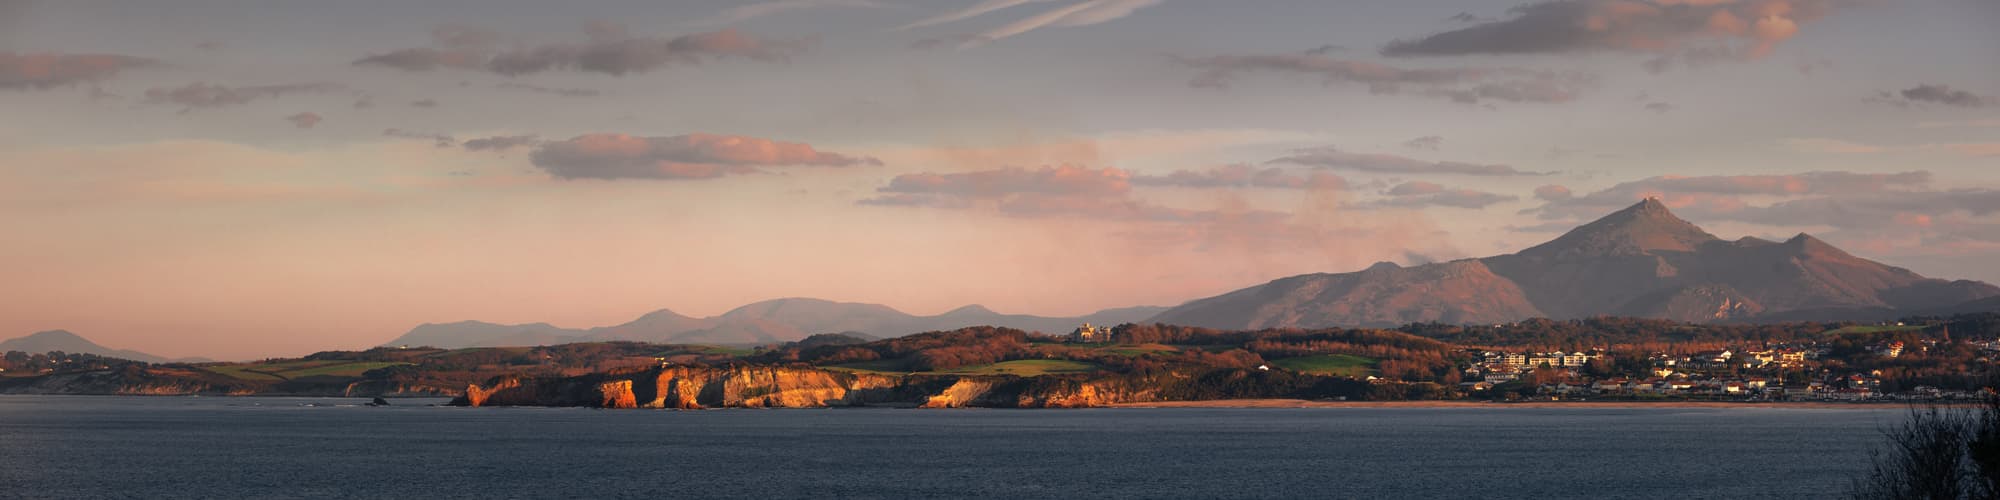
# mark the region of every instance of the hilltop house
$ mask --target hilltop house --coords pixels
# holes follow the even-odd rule
[[[1075,342],[1090,343],[1107,342],[1111,340],[1111,328],[1107,327],[1096,327],[1088,323],[1084,323],[1078,328],[1072,331],[1069,337],[1071,341]]]

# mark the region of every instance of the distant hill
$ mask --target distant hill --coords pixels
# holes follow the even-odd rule
[[[696,318],[661,309],[620,325],[581,329],[562,328],[542,323],[507,325],[473,321],[421,325],[384,345],[390,346],[479,347],[547,345],[572,342],[616,340],[683,344],[763,344],[799,341],[815,334],[830,333],[860,334],[875,337],[892,337],[921,332],[948,330],[970,326],[996,326],[1064,334],[1082,323],[1113,324],[1140,321],[1167,309],[1162,307],[1132,307],[1106,310],[1079,317],[1047,317],[998,313],[982,306],[970,305],[933,316],[915,316],[883,305],[839,302],[807,298],[786,298],[747,304],[714,317]]]
[[[1149,319],[1154,322],[1227,329],[1280,327],[1393,326],[1412,322],[1501,323],[1536,317],[1564,319],[1606,315],[1657,318],[1691,322],[1873,319],[1964,304],[1973,309],[1998,299],[2000,288],[1982,282],[1938,280],[1855,256],[1804,233],[1779,243],[1750,237],[1727,242],[1678,217],[1656,199],[1648,199],[1519,253],[1403,268],[1386,262],[1360,272],[1295,276],[1178,306]]]
[[[44,353],[58,351],[69,353],[84,353],[150,363],[159,363],[173,361],[162,357],[136,351],[115,349],[105,347],[73,333],[63,330],[50,330],[16,338],[0,341],[0,352],[15,351],[34,353]]]

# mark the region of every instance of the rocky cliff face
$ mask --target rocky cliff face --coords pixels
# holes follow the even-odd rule
[[[583,406],[607,408],[632,408],[811,407],[849,406],[894,402],[894,392],[901,387],[901,377],[848,373],[806,368],[770,367],[668,367],[644,371],[557,378],[505,378],[490,387],[471,386],[453,404],[468,406]]]
[[[572,406],[607,408],[809,408],[878,405],[917,406],[932,408],[980,407],[1032,408],[1067,408],[1101,406],[1114,403],[1154,401],[1151,391],[1129,392],[1108,381],[1042,377],[916,375],[896,376],[851,373],[799,367],[668,367],[638,372],[555,378],[506,378],[488,387],[473,385],[451,404],[463,406]]]

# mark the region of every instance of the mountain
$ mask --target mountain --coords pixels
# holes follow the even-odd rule
[[[32,353],[44,353],[58,351],[69,353],[84,353],[130,360],[154,363],[169,362],[166,358],[136,351],[114,349],[102,346],[76,334],[63,330],[52,330],[35,333],[27,336],[0,341],[0,352],[17,351]]]
[[[544,323],[506,325],[475,321],[462,321],[453,323],[441,324],[428,323],[417,326],[402,336],[389,342],[385,346],[434,346],[438,347],[540,345],[557,343],[586,334],[587,331],[561,328]]]
[[[1229,325],[1228,328],[1266,328],[1305,325],[1370,324],[1385,325],[1434,320],[1458,323],[1489,323],[1510,321],[1514,318],[1541,316],[1540,312],[1511,281],[1496,275],[1478,260],[1463,260],[1404,268],[1384,261],[1357,273],[1300,275],[1211,298],[1194,301],[1160,314],[1149,321],[1183,325]]]
[[[1219,328],[1390,326],[1411,322],[1502,323],[1535,317],[1572,318],[1606,315],[1661,318],[1692,322],[1869,319],[1960,304],[2000,296],[2000,289],[1982,282],[1941,280],[1857,257],[1804,233],[1779,243],[1750,237],[1725,241],[1672,214],[1665,205],[1651,198],[1517,253],[1404,268],[1385,262],[1359,272],[1295,276],[1214,297],[1192,301],[1164,312],[1148,321]]]
[[[714,317],[696,318],[661,309],[620,325],[581,329],[562,328],[542,323],[508,325],[471,321],[443,324],[424,324],[385,344],[391,346],[477,347],[547,345],[591,341],[633,341],[700,344],[765,344],[803,340],[815,334],[843,333],[890,337],[928,331],[949,330],[969,326],[1001,326],[1033,331],[1067,332],[1082,323],[1113,324],[1141,321],[1166,309],[1158,307],[1139,307],[1111,309],[1079,317],[1050,317],[1002,314],[974,304],[933,316],[915,316],[878,304],[848,303],[806,298],[786,298],[747,304]]]

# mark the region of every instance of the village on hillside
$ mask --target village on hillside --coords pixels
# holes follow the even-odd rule
[[[1468,347],[1462,350],[1455,376],[1408,380],[1387,374],[1365,376],[1373,384],[1401,384],[1456,381],[1454,394],[1463,398],[1514,400],[1649,400],[1886,402],[1890,401],[1975,400],[1985,397],[1984,391],[1964,386],[1952,388],[1942,381],[1927,383],[1907,367],[1938,365],[1949,357],[1989,366],[2000,359],[2000,339],[1950,340],[1948,328],[1942,338],[1898,340],[1888,336],[1858,348],[1837,348],[1832,341],[1800,341],[1738,346],[1683,353],[1654,350],[1638,352],[1606,345],[1579,351],[1539,351]],[[1063,338],[1072,343],[1111,342],[1112,328],[1084,324]],[[1888,333],[1921,331],[1922,325],[1893,322],[1848,328],[1857,331]]]

